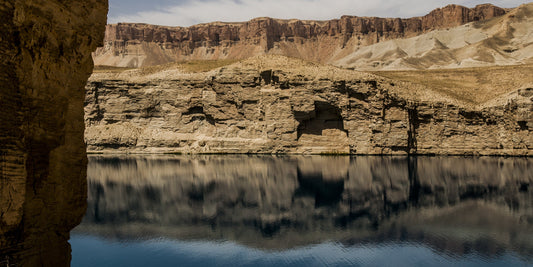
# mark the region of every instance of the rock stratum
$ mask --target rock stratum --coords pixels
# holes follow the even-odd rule
[[[187,27],[170,27],[131,23],[123,23],[107,25],[104,46],[98,49],[94,55],[95,64],[124,67],[141,67],[187,60],[224,59],[243,59],[259,55],[270,54],[283,55],[321,63],[325,63],[343,67],[372,70],[385,69],[413,69],[481,66],[532,63],[533,23],[533,4],[523,5],[513,10],[500,8],[489,4],[485,4],[471,8],[455,5],[450,5],[435,10],[424,16],[406,19],[346,16],[334,20],[323,21],[284,20],[269,18],[257,18],[247,22],[237,23],[214,22]]]
[[[0,82],[1,86],[0,97],[0,266],[69,266],[70,259],[69,231],[81,221],[86,205],[86,154],[83,138],[84,130],[83,115],[84,87],[93,67],[91,52],[102,44],[107,12],[107,0],[61,1],[6,0],[0,3]]]
[[[182,65],[125,70],[96,71],[89,80],[85,105],[86,140],[89,152],[178,153],[233,153],[420,154],[455,154],[532,156],[533,152],[533,85],[525,85],[508,88],[497,93],[489,89],[485,94],[493,97],[477,103],[465,101],[454,94],[435,90],[427,86],[385,78],[370,74],[279,56],[259,56],[206,72],[194,73],[184,70]]]

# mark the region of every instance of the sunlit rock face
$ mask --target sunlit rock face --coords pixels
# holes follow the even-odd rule
[[[105,28],[107,5],[106,0],[64,1],[5,0],[0,3],[0,102],[0,265],[5,263],[11,266],[59,266],[69,265],[68,231],[80,221],[85,209],[86,183],[86,156],[83,138],[84,129],[83,116],[84,86],[92,70],[93,65],[90,53],[101,43]],[[40,257],[45,254],[54,256]]]
[[[508,250],[531,258],[533,226],[532,161],[526,158],[396,157],[243,156],[236,155],[212,156],[205,155],[190,156],[93,156],[89,158],[88,172],[89,190],[87,215],[76,231],[111,239],[146,238],[162,237],[171,239],[232,240],[245,245],[265,249],[283,249],[320,243],[326,241],[338,241],[348,246],[392,242],[412,242],[426,244],[442,252],[460,255],[474,252],[492,255]]]
[[[259,56],[203,73],[190,73],[171,66],[158,68],[121,71],[95,72],[89,80],[85,104],[86,140],[90,152],[181,153],[286,153],[315,154],[463,154],[527,156],[533,154],[533,103],[531,86],[514,89],[508,94],[498,96],[498,103],[479,105],[465,103],[427,87],[391,80],[365,73],[312,63],[281,56]]]

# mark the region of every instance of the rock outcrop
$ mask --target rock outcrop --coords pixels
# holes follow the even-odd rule
[[[0,82],[1,86],[0,97],[0,266],[68,266],[70,262],[69,231],[81,221],[86,205],[86,154],[83,139],[84,128],[83,113],[84,86],[93,68],[91,54],[102,42],[106,22],[107,0],[59,1],[8,0],[0,2]]]
[[[339,153],[362,154],[420,154],[533,155],[533,89],[527,86],[496,97],[498,101],[475,106],[417,85],[385,79],[377,76],[278,56],[260,56],[204,73],[187,73],[171,67],[162,70],[144,69],[119,72],[101,72],[93,74],[87,86],[86,111],[86,141],[90,152],[181,153]]]
[[[94,58],[96,64],[126,67],[137,67],[154,65],[183,60],[200,59],[240,59],[263,54],[279,54],[324,63],[335,63],[365,46],[392,39],[411,37],[434,30],[450,28],[471,22],[485,20],[506,14],[507,10],[488,4],[484,4],[471,8],[455,5],[450,5],[435,10],[427,15],[408,19],[344,16],[339,19],[324,21],[283,20],[268,18],[258,18],[242,23],[227,23],[217,22],[197,25],[189,27],[170,27],[130,23],[107,25],[104,46],[96,51]]]
[[[526,158],[402,157],[355,157],[207,155],[189,156],[175,155],[114,157],[90,156],[88,165],[89,205],[85,219],[75,232],[117,240],[139,239],[139,228],[146,238],[229,240],[261,249],[286,249],[326,242],[340,242],[347,246],[369,245],[373,243],[410,242],[427,245],[448,256],[475,253],[491,256],[512,252],[527,258],[532,256],[533,241],[530,237],[533,232],[533,184],[532,161]]]

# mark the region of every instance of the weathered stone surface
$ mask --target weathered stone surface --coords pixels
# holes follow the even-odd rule
[[[80,222],[85,207],[86,185],[86,154],[83,139],[84,128],[83,113],[84,86],[93,68],[91,54],[102,41],[106,22],[107,0],[61,1],[8,0],[0,2],[0,83],[2,87],[0,92],[0,222],[0,264],[6,262],[12,266],[56,266],[69,265],[68,231]],[[49,257],[43,258],[46,253]]]
[[[151,73],[147,70],[135,70],[116,73],[95,73],[89,80],[85,105],[86,117],[86,141],[90,152],[242,153],[285,153],[428,154],[533,155],[532,115],[533,105],[529,92],[532,88],[524,88],[499,97],[499,102],[487,103],[483,106],[472,106],[425,88],[411,84],[387,80],[378,76],[276,56],[263,56],[254,58],[209,72],[189,74],[171,69]]]
[[[348,246],[374,243],[411,242],[424,244],[450,255],[476,252],[486,255],[502,255],[502,251],[512,252],[530,258],[533,247],[533,189],[532,160],[527,158],[466,157],[394,157],[296,156],[194,155],[106,156],[89,156],[88,174],[89,188],[89,207],[84,221],[75,231],[116,239],[138,238],[140,228],[147,237],[165,237],[171,239],[233,240],[243,245],[266,249],[284,249],[326,242],[340,242]]]
[[[425,16],[406,19],[346,16],[328,21],[316,21],[284,20],[268,18],[258,18],[242,23],[225,23],[217,22],[197,25],[189,27],[169,27],[143,24],[121,23],[107,26],[104,46],[97,50],[94,57],[96,64],[129,67],[137,67],[154,65],[183,60],[198,59],[240,59],[263,54],[278,54],[325,63],[332,63],[347,56],[361,47],[392,39],[411,37],[430,31],[458,26],[470,22],[484,20],[503,15],[507,10],[488,4],[483,4],[470,9],[462,6],[452,5],[437,9]]]

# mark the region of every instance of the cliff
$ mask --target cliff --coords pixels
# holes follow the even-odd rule
[[[101,0],[75,1],[59,1],[8,0],[0,2],[0,82],[1,86],[0,97],[0,264],[12,266],[68,266],[70,261],[69,230],[80,222],[86,206],[86,155],[83,137],[84,130],[83,115],[84,86],[93,68],[91,53],[102,43],[107,11],[107,1]]]
[[[128,67],[136,67],[156,65],[170,62],[195,59],[240,59],[263,54],[277,54],[325,63],[332,63],[342,59],[362,47],[389,40],[416,36],[430,31],[458,26],[471,22],[485,20],[506,14],[507,10],[489,4],[485,4],[471,8],[455,5],[450,5],[435,10],[424,16],[406,19],[346,16],[334,20],[323,21],[284,20],[269,18],[257,18],[247,22],[237,23],[214,22],[187,27],[168,27],[144,24],[126,23],[107,25],[104,46],[98,49],[94,55],[95,64]]]
[[[456,68],[529,64],[533,63],[533,3],[528,3],[520,6],[499,17],[488,20],[475,22],[451,28],[439,29],[413,37],[401,39],[388,40],[356,49],[341,58],[334,60],[332,64],[344,67],[371,70],[425,69],[448,68]]]
[[[89,80],[85,105],[86,140],[89,152],[184,153],[328,153],[371,154],[421,154],[532,155],[533,139],[531,132],[533,128],[533,90],[531,86],[509,87],[495,95],[494,91],[487,92],[494,99],[480,103],[473,103],[457,97],[457,93],[434,90],[430,87],[394,80],[359,72],[278,56],[263,56],[252,58],[207,72],[189,73],[179,65],[123,71],[119,70],[96,72]]]
[[[89,234],[112,240],[139,240],[138,228],[142,228],[145,239],[158,238],[185,240],[228,240],[263,250],[283,250],[327,242],[339,242],[347,247],[398,242],[410,242],[426,245],[448,256],[476,253],[495,258],[507,251],[530,258],[533,247],[533,241],[530,237],[533,229],[533,205],[531,161],[525,158],[403,157],[355,157],[208,155],[186,156],[180,155],[118,157],[90,156],[88,165],[89,205],[85,219],[75,231],[82,234]]]

